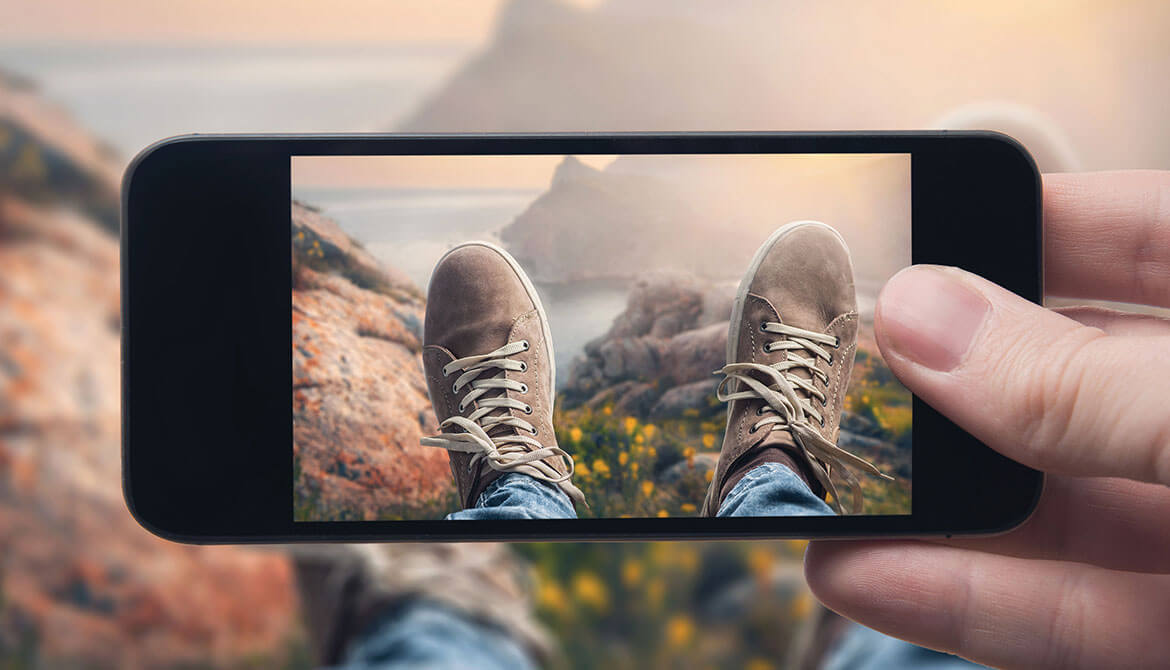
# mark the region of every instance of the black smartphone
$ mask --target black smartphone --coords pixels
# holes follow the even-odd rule
[[[959,265],[1036,302],[1042,298],[1040,180],[1027,151],[1008,136],[987,132],[784,133],[182,136],[149,146],[129,166],[122,186],[123,482],[128,507],[143,526],[162,537],[188,542],[463,540],[638,540],[769,537],[921,536],[1001,532],[1025,520],[1039,498],[1042,474],[996,454],[911,394],[888,369],[873,335],[873,309],[882,283],[907,264]]]

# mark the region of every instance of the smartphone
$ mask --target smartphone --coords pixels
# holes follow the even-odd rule
[[[124,177],[122,226],[123,484],[128,508],[145,528],[167,539],[204,543],[327,541],[591,540],[919,536],[997,533],[1023,522],[1038,500],[1043,475],[993,452],[910,393],[889,370],[873,335],[873,310],[882,283],[907,264],[930,263],[963,267],[1038,303],[1042,296],[1040,180],[1033,160],[1016,140],[991,132],[763,133],[436,135],[193,135],[164,140],[139,153]]]

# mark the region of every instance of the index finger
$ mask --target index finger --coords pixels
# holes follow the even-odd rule
[[[1170,172],[1145,170],[1074,174],[1050,174],[1044,176],[1045,281],[1047,294],[1059,296],[1120,301],[1170,307]]]

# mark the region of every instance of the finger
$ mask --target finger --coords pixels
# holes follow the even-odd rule
[[[1074,478],[1049,475],[1038,507],[1023,525],[1006,534],[985,538],[948,540],[946,544],[976,550],[1025,558],[1083,562],[1110,569],[1170,574],[1170,528],[1166,528],[1166,519],[1170,518],[1170,488],[1161,485],[1114,478]]]
[[[1170,386],[1170,339],[1155,337],[1114,337],[1038,306],[976,276],[954,268],[915,266],[898,273],[882,290],[875,314],[875,331],[879,347],[891,369],[910,390],[986,444],[1015,460],[1045,471],[1082,476],[1115,476],[1170,484],[1170,413],[1165,410]]]
[[[1091,668],[1166,667],[1170,660],[1170,639],[1165,628],[1170,618],[1170,576],[1111,571],[1081,564],[1019,559],[923,542],[816,541],[810,544],[805,559],[805,574],[812,592],[829,608],[874,629],[920,645],[957,654],[980,663],[1007,668]]]
[[[1109,335],[1124,336],[1170,336],[1170,320],[1153,315],[1132,313],[1091,306],[1073,306],[1057,308],[1053,310],[1084,325],[1100,329]]]
[[[1044,242],[1046,291],[1052,295],[1112,300],[1170,307],[1170,172],[1152,171],[1125,171],[1087,174],[1052,174],[1044,176]]]

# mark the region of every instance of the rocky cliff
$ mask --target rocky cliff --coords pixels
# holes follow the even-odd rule
[[[617,317],[606,335],[587,343],[583,356],[574,361],[564,393],[568,406],[614,404],[616,412],[645,418],[658,418],[681,415],[687,408],[709,414],[717,380],[713,372],[724,366],[728,321],[734,296],[735,284],[707,285],[690,276],[670,273],[654,273],[638,279],[632,286],[625,311]]]
[[[28,84],[0,76],[0,544],[0,654],[11,667],[138,667],[282,662],[299,637],[291,571],[286,560],[277,554],[241,548],[181,546],[155,538],[137,525],[124,508],[120,480],[118,243],[115,237],[119,167],[100,146],[58,109],[44,102]]]
[[[424,304],[420,291],[404,276],[382,265],[345,235],[335,223],[298,202],[292,212],[294,272],[292,296],[293,335],[295,510],[299,520],[326,520],[393,518],[431,506],[435,517],[448,510],[453,490],[446,451],[420,446],[420,437],[438,430],[427,396],[420,355]]]
[[[654,273],[638,279],[632,286],[626,309],[614,321],[608,333],[588,343],[583,354],[574,361],[562,396],[565,409],[606,410],[617,416],[628,416],[645,422],[705,425],[710,430],[722,430],[726,407],[714,397],[719,378],[714,372],[725,366],[728,323],[736,285],[732,283],[712,284],[690,276],[668,273]],[[901,505],[908,500],[911,471],[910,393],[898,383],[880,357],[872,332],[872,322],[863,318],[859,330],[858,353],[843,412],[840,443],[900,478],[898,483],[888,488],[874,488],[866,497],[908,496],[892,504]],[[713,466],[719,445],[713,438],[695,458]]]

